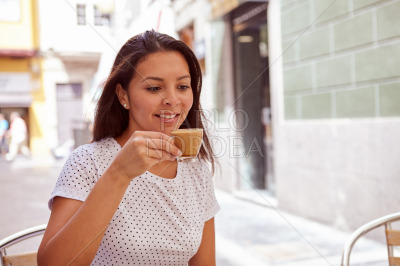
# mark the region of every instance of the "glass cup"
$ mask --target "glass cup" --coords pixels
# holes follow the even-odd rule
[[[177,158],[178,161],[185,162],[193,162],[197,160],[197,156],[201,147],[202,143],[203,135],[203,128],[190,128],[188,129],[178,129],[171,132],[172,137],[173,137],[175,145],[183,152],[182,156]]]

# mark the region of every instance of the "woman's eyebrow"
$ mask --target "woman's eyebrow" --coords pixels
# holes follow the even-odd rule
[[[145,78],[140,82],[143,82],[147,80],[153,80],[160,81],[164,81],[164,79],[159,77],[151,76],[149,76]],[[177,80],[180,80],[188,78],[190,79],[191,78],[190,75],[183,75],[185,76],[178,77]]]
[[[190,75],[185,75],[183,76],[182,76],[178,78],[177,79],[177,80],[181,80],[187,78],[191,79],[189,78],[191,78]]]
[[[159,77],[150,76],[145,78],[140,82],[143,82],[147,80],[154,80],[159,81],[163,81],[165,80]]]

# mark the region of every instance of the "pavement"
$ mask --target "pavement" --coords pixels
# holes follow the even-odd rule
[[[340,265],[343,246],[349,238],[350,234],[316,222],[292,215],[275,208],[270,208],[238,198],[229,193],[217,190],[216,194],[221,208],[220,212],[215,216],[216,226],[216,239],[217,265],[236,266],[265,266],[269,265],[290,266],[311,266]],[[366,265],[370,266],[387,265],[387,253],[386,246],[378,242],[363,238],[354,246],[354,252],[351,257],[351,265]],[[254,193],[255,198],[259,193]]]
[[[350,236],[349,232],[343,232],[334,228],[284,212],[274,204],[260,204],[269,200],[256,191],[246,200],[232,194],[217,189],[216,194],[221,209],[215,218],[216,230],[216,246],[217,266],[265,266],[269,265],[290,266],[309,266],[340,265],[341,256],[344,244]],[[63,161],[57,161],[50,157],[34,157],[30,158],[18,157],[13,163],[6,162],[0,158],[0,204],[2,211],[0,222],[0,239],[25,228],[47,222],[50,213],[47,207],[47,201],[63,164]],[[379,242],[364,238],[355,245],[351,259],[352,265],[365,265],[370,266],[387,265],[387,252],[385,246]],[[35,247],[40,239],[30,245]]]

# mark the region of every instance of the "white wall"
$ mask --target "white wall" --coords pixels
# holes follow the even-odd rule
[[[108,46],[114,46],[112,37],[111,39],[110,28],[107,26],[94,26],[94,0],[80,1],[73,0],[63,1],[39,0],[40,34],[40,46],[42,51],[46,51],[50,49],[57,51],[82,52],[101,52]],[[86,4],[86,13],[87,25],[78,25],[77,20],[76,5],[79,4]]]
[[[325,121],[311,122],[288,122],[280,126],[280,135],[276,157],[277,165],[277,196],[280,208],[319,221],[347,230],[353,229],[368,221],[387,214],[398,211],[400,199],[400,184],[399,180],[400,170],[399,160],[400,156],[400,142],[397,138],[400,134],[400,118],[376,120],[372,119]]]
[[[92,94],[96,89],[100,81],[105,78],[111,68],[111,64],[103,64],[100,66],[106,70],[101,71],[102,75],[97,78],[96,73],[97,72],[101,55],[107,51],[115,52],[115,38],[112,38],[112,29],[108,26],[94,26],[94,4],[100,2],[92,0],[82,1],[73,0],[63,1],[39,0],[39,30],[40,48],[43,59],[43,85],[45,90],[47,117],[44,118],[45,128],[44,132],[46,141],[49,149],[59,144],[58,139],[56,89],[57,83],[82,83],[83,87],[82,111],[82,120],[90,120],[93,116],[94,106],[92,100]],[[76,4],[86,4],[86,25],[77,25]]]
[[[167,34],[177,39],[177,34],[175,30],[174,17],[174,12],[170,6],[170,1],[166,0],[156,1],[150,5],[148,0],[136,0],[139,4],[141,12],[135,16],[132,22],[127,29],[124,35],[126,40],[133,36],[143,32],[149,30],[153,29],[159,32]]]

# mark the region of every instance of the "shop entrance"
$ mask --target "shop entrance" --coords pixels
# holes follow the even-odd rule
[[[239,166],[240,176],[239,187],[241,190],[246,189],[264,189],[273,190],[274,184],[272,169],[272,146],[269,79],[268,42],[267,21],[266,16],[267,3],[263,2],[256,3],[252,2],[243,5],[232,12],[235,76],[235,107],[238,115],[236,119],[244,148],[244,154],[239,159]]]

